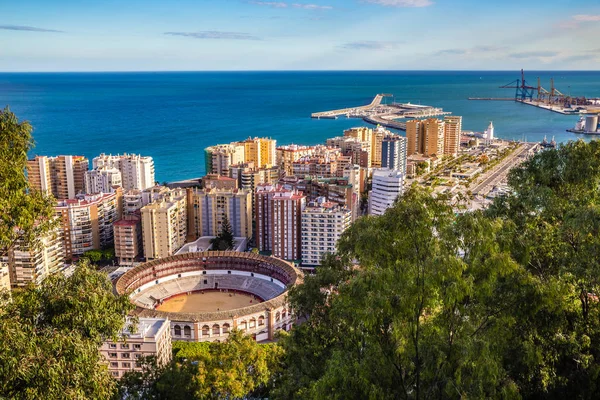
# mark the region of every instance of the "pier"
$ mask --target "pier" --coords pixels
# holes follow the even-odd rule
[[[369,105],[361,106],[321,112],[311,114],[311,118],[320,119],[335,119],[341,115],[346,115],[351,113],[355,113],[363,111],[367,111],[377,107],[380,105],[384,97],[384,94],[377,94],[373,100]]]
[[[440,108],[424,105],[420,105],[408,103],[401,104],[395,103],[387,105],[381,103],[384,97],[390,97],[393,95],[387,94],[378,94],[369,105],[315,113],[310,116],[315,119],[336,119],[343,114],[348,118],[359,118],[370,124],[379,125],[389,128],[401,130],[406,130],[406,122],[396,121],[399,119],[424,118],[447,115],[451,114],[451,112],[447,112]]]

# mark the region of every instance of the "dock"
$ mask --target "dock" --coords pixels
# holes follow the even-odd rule
[[[370,110],[379,106],[384,98],[384,94],[377,94],[373,100],[369,105],[354,107],[328,111],[320,112],[315,113],[311,114],[311,118],[318,119],[336,119],[338,116]]]
[[[443,109],[425,105],[406,103],[395,103],[387,105],[381,103],[384,97],[390,97],[393,95],[387,94],[378,94],[369,105],[315,113],[310,116],[315,119],[336,119],[340,116],[344,115],[348,118],[357,118],[374,125],[380,125],[389,128],[406,131],[406,122],[396,121],[400,119],[425,118],[448,115],[452,113],[443,111]]]

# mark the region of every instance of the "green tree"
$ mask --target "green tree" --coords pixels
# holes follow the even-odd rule
[[[315,276],[306,277],[304,285],[293,289],[290,296],[294,309],[310,319],[282,341],[285,352],[285,368],[275,393],[281,398],[393,399],[499,397],[517,395],[517,389],[503,367],[502,356],[514,322],[510,313],[521,298],[516,283],[527,285],[527,275],[496,242],[495,235],[502,226],[500,221],[490,220],[477,213],[457,217],[445,197],[434,198],[422,189],[410,189],[383,217],[362,217],[345,233],[338,245],[338,255],[327,259]]]
[[[116,296],[107,275],[93,270],[84,263],[77,267],[73,275],[67,278],[59,274],[48,278],[38,287],[31,287],[14,293],[13,300],[0,309],[0,398],[23,399],[73,399],[77,398],[108,399],[116,389],[116,385],[101,357],[99,347],[105,338],[117,339],[125,321],[125,316],[133,307],[127,296]]]
[[[28,122],[19,121],[17,117],[7,107],[0,111],[0,257],[5,256],[20,239],[29,244],[34,238],[46,233],[55,223],[53,216],[53,208],[54,202],[52,198],[44,194],[30,189],[26,174],[27,154],[33,148],[32,127]]]
[[[169,398],[188,399],[226,399],[243,398],[249,395],[257,395],[264,396],[269,390],[269,381],[272,375],[278,371],[282,351],[281,347],[275,344],[260,345],[249,336],[245,336],[241,331],[231,331],[227,341],[223,343],[174,343],[174,360],[166,366],[158,367],[153,360],[145,360],[141,363],[142,371],[131,372],[125,375],[120,383],[120,396],[126,395],[132,399],[165,399]]]
[[[600,160],[600,142],[594,140],[588,143],[581,141],[571,142],[556,149],[541,152],[510,173],[508,181],[513,191],[510,195],[497,199],[487,212],[490,217],[501,218],[506,221],[503,238],[512,255],[535,279],[536,288],[528,302],[532,307],[519,309],[524,312],[516,315],[520,322],[511,348],[510,369],[524,395],[530,397],[538,396],[548,398],[597,398],[600,394],[600,321],[598,297],[600,293]]]
[[[221,230],[215,238],[211,239],[210,243],[213,245],[212,250],[229,250],[233,249],[234,245],[234,237],[232,227],[226,215],[222,222],[221,226]]]

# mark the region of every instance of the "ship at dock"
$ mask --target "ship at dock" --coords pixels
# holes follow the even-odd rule
[[[567,129],[568,133],[569,132],[580,134],[593,135],[600,135],[600,114],[588,114],[584,115],[581,115],[579,119],[576,123],[574,129]]]

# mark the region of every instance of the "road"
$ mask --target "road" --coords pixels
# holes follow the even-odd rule
[[[538,145],[535,143],[523,143],[520,147],[507,157],[498,165],[490,171],[486,172],[482,178],[484,179],[474,187],[472,191],[473,195],[480,195],[485,196],[500,182],[505,179],[510,169],[522,162],[518,159]]]

